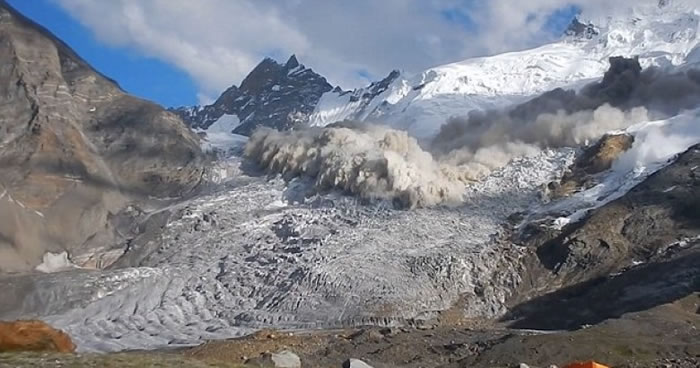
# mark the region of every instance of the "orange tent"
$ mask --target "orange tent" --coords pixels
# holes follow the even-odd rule
[[[599,363],[592,361],[588,361],[586,362],[578,362],[567,365],[562,368],[609,368],[609,367]]]

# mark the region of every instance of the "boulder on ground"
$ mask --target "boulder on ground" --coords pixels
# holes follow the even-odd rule
[[[50,326],[44,322],[35,320],[4,322],[0,321],[0,352],[21,351],[44,351],[66,353],[74,352],[76,348],[71,339],[67,334]]]
[[[345,368],[371,368],[373,367],[369,365],[361,360],[355,359],[348,359],[343,363],[342,367]]]
[[[273,368],[301,368],[301,359],[291,351],[285,350],[277,353],[264,353],[259,357],[247,360],[245,363],[250,366],[256,367]]]

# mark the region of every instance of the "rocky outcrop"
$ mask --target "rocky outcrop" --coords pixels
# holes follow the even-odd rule
[[[247,360],[246,365],[251,367],[270,368],[301,368],[301,362],[300,357],[288,350],[283,351],[275,353],[265,352],[259,357]]]
[[[515,297],[516,305],[509,318],[521,319],[517,326],[532,328],[577,328],[584,324],[591,324],[635,310],[644,310],[682,298],[700,289],[700,185],[700,145],[696,145],[677,157],[673,163],[655,173],[620,198],[590,212],[585,219],[565,227],[558,233],[545,232],[521,234],[520,240],[534,252],[527,264],[527,271]]]
[[[214,104],[206,106],[184,107],[172,110],[193,128],[205,130],[224,115],[236,115],[241,123],[233,131],[234,133],[249,136],[259,125],[280,130],[287,130],[293,127],[305,124],[323,94],[331,90],[332,86],[321,76],[298,62],[294,55],[284,64],[280,64],[269,58],[265,59],[251,71],[239,87],[232,86],[221,95]]]
[[[345,368],[372,368],[371,366],[361,360],[355,359],[348,359],[343,363],[342,367]]]
[[[72,257],[94,252],[97,247],[107,251],[113,246],[122,247],[117,220],[127,204],[135,202],[147,207],[159,199],[181,196],[191,191],[199,182],[203,172],[203,157],[198,139],[177,116],[152,103],[126,94],[116,83],[97,72],[66,45],[40,26],[15,11],[4,1],[0,1],[0,76],[0,221],[0,273],[31,270],[38,265],[46,252],[59,253],[66,251]]]
[[[5,352],[30,351],[40,351],[66,353],[70,353],[75,351],[76,347],[69,336],[63,332],[55,329],[41,321],[29,320],[27,321],[4,322],[0,321],[0,353]]]
[[[589,23],[583,24],[578,18],[574,18],[565,31],[565,35],[571,37],[590,40],[599,35],[599,31],[593,24]]]
[[[595,179],[595,175],[611,168],[614,161],[623,153],[632,147],[634,140],[633,136],[625,134],[612,134],[604,136],[595,144],[585,149],[569,169],[558,182],[553,182],[548,185],[548,191],[551,198],[559,198],[570,195],[576,191],[589,188],[596,184]]]
[[[337,90],[333,93],[337,93],[341,96],[348,94],[350,95],[349,102],[359,102],[360,106],[357,111],[357,117],[364,115],[368,115],[367,109],[368,107],[374,99],[386,91],[395,80],[401,76],[400,71],[394,69],[388,76],[378,82],[374,82],[365,88],[356,89],[352,91],[347,91]],[[415,89],[420,89],[423,87],[418,85]]]

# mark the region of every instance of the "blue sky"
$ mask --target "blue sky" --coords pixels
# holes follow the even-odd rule
[[[228,86],[238,83],[258,61],[267,55],[284,62],[291,53],[296,53],[302,62],[329,78],[330,82],[350,89],[383,77],[394,68],[414,73],[425,68],[470,57],[528,47],[557,38],[580,9],[565,2],[550,9],[527,4],[501,20],[487,9],[493,0],[466,0],[450,7],[433,8],[424,0],[358,0],[354,2],[305,0],[300,3],[315,5],[311,8],[280,5],[295,3],[266,0],[172,0],[168,2],[131,0],[7,0],[11,5],[64,40],[99,71],[117,81],[126,92],[169,106],[191,105],[214,99]],[[397,22],[385,22],[391,15],[402,20]],[[483,19],[495,19],[495,23],[486,23]],[[342,20],[329,15],[343,14]],[[529,33],[520,31],[518,27],[530,29]]]
[[[51,0],[7,0],[13,7],[48,29],[74,49],[80,55],[102,73],[117,81],[123,89],[130,93],[159,103],[166,106],[192,105],[197,103],[197,86],[190,76],[184,71],[154,58],[145,57],[139,51],[124,47],[112,47],[98,41],[90,30],[83,26],[59,6]]]

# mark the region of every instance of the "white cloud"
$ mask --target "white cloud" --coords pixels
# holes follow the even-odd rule
[[[147,55],[167,61],[187,71],[200,85],[206,95],[216,90],[221,91],[250,70],[259,60],[259,56],[268,50],[279,47],[284,52],[309,49],[309,43],[305,36],[282,21],[277,8],[262,5],[252,1],[206,0],[197,1],[183,0],[115,0],[105,1],[83,0],[56,0],[68,11],[96,33],[98,38],[114,45],[130,47]]]
[[[333,83],[348,88],[367,82],[357,74],[362,70],[380,78],[396,67],[411,72],[469,57],[531,47],[554,37],[542,28],[551,12],[578,0],[363,0],[343,1],[321,0],[77,0],[54,0],[107,43],[131,48],[143,54],[166,61],[189,73],[199,85],[201,96],[215,96],[232,84],[237,84],[265,56],[271,55],[282,59],[295,52],[301,61],[324,75]],[[469,16],[476,28],[445,19],[443,11],[458,11]],[[608,0],[586,0],[582,9],[597,12],[610,6]],[[631,4],[640,0],[617,0],[616,4]]]

